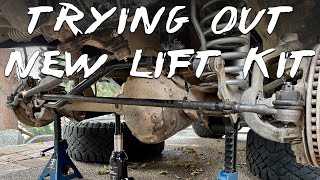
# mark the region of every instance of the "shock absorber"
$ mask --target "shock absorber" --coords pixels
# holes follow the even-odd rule
[[[210,0],[201,7],[199,15],[200,17],[198,22],[196,7],[196,0],[191,0],[191,18],[201,44],[200,50],[208,50],[210,49],[221,50],[222,54],[221,56],[225,61],[225,73],[227,73],[235,76],[235,79],[226,80],[226,85],[235,85],[244,87],[248,85],[248,81],[243,77],[243,70],[245,58],[249,52],[250,44],[250,33],[243,35],[241,33],[238,29],[239,25],[239,19],[234,28],[230,31],[226,33],[219,35],[214,34],[211,29],[211,24],[213,19],[220,11],[223,7],[228,6],[233,6],[238,8],[240,13],[243,6],[248,6],[248,2],[245,0],[235,0],[231,1],[219,0]],[[227,12],[217,26],[217,29],[220,30],[226,26],[227,24],[229,14]],[[210,73],[203,73],[202,79],[215,75],[215,72],[212,71],[213,68],[207,68],[212,70]]]

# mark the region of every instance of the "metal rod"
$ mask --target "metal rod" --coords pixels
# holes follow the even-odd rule
[[[121,133],[121,126],[120,115],[116,114],[115,117],[115,135],[120,135]]]
[[[133,67],[131,63],[123,63],[121,64],[116,64],[103,68],[99,71],[94,74],[88,79],[87,79],[79,84],[73,89],[68,93],[71,95],[76,95],[81,93],[86,89],[92,85],[104,76],[109,74],[111,72],[117,69],[125,69]]]
[[[277,109],[270,107],[266,105],[251,105],[235,103],[213,102],[201,102],[197,101],[177,100],[168,100],[150,99],[128,98],[101,97],[87,97],[75,95],[65,95],[43,94],[41,99],[48,100],[63,100],[67,102],[90,102],[111,104],[126,105],[146,106],[157,107],[177,108],[184,109],[204,110],[211,111],[221,111],[230,113],[247,112],[251,112],[261,114],[277,114]],[[61,107],[56,107],[49,104],[49,106],[47,103],[46,107],[57,108]]]
[[[59,143],[62,139],[61,130],[61,119],[60,119],[61,117],[59,113],[55,112],[54,113],[54,140],[55,138],[54,143],[54,152],[57,153],[59,152]]]
[[[56,111],[54,114],[54,126],[55,140],[59,141],[62,140],[61,129],[61,121],[60,117],[61,119],[60,113],[59,115]]]
[[[116,114],[115,115],[115,126],[114,143],[114,151],[117,152],[122,152],[123,150],[123,136],[121,132],[121,124],[120,115]]]
[[[130,68],[132,67],[132,63],[120,63],[122,64],[118,64],[110,65],[106,67],[102,68],[90,77],[90,78],[83,81],[74,88],[67,94],[71,95],[78,95],[95,83],[100,79],[105,76],[109,74],[111,72],[118,69],[123,69]],[[53,107],[60,107],[66,104],[68,102],[63,100],[58,101],[55,105],[51,106]],[[140,66],[142,66],[146,65],[146,63],[141,63]]]
[[[104,103],[115,104],[128,105],[149,106],[156,107],[179,108],[186,109],[205,110],[216,111],[221,110],[219,111],[224,110],[224,105],[226,105],[222,102],[206,102],[190,101],[168,100],[146,99],[128,98],[124,98],[102,97],[88,97],[73,95],[60,95],[48,94],[44,94],[43,96],[42,94],[42,99],[47,100],[62,100],[72,102],[89,102]],[[45,107],[51,107],[53,106],[48,105]],[[58,107],[52,107],[55,108],[60,108]]]
[[[291,77],[289,76],[284,76],[280,79],[278,79],[273,81],[268,84],[264,85],[263,88],[264,92],[270,91],[278,87],[279,86],[283,85],[286,80],[287,80]]]
[[[254,104],[256,105],[241,104],[239,103],[234,105],[234,110],[240,112],[254,112],[258,114],[264,114],[262,115],[273,114],[277,114],[277,109],[273,108],[263,104]]]
[[[56,86],[60,84],[62,81],[62,79],[54,78],[50,80],[49,81],[39,85],[29,90],[25,91],[24,91],[21,93],[23,98],[26,98],[32,96],[41,92],[45,90],[51,89],[51,88]]]

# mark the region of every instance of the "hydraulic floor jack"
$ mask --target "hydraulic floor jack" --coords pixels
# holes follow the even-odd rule
[[[75,178],[79,178],[79,179],[83,178],[81,174],[76,167],[66,152],[67,146],[67,142],[64,140],[62,140],[61,133],[61,125],[60,114],[56,113],[55,112],[54,119],[54,132],[55,134],[54,147],[49,148],[43,151],[41,151],[41,155],[44,156],[46,152],[54,148],[54,152],[51,158],[45,167],[38,180],[43,180],[47,177],[50,177],[50,180],[67,180]]]
[[[238,180],[238,172],[236,171],[237,161],[237,144],[238,128],[239,122],[238,122],[234,124],[229,121],[228,120],[225,124],[225,153],[224,166],[224,170],[218,173],[217,180]]]
[[[121,124],[120,115],[115,114],[115,125],[114,144],[114,150],[111,155],[109,163],[110,175],[110,179],[113,180],[134,180],[134,178],[130,177],[128,177],[128,168],[127,170],[128,164],[128,158],[124,150],[123,149],[123,136],[121,132]]]

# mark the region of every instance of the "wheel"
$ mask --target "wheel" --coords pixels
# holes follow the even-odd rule
[[[298,179],[309,180],[320,179],[320,169],[314,167],[308,166],[304,166],[296,162],[295,156],[289,144],[284,144],[268,140],[261,137],[251,130],[248,132],[247,139],[246,156],[247,164],[249,169],[255,176],[259,176],[263,180],[300,180]]]
[[[76,160],[89,163],[97,163],[104,164],[109,163],[110,156],[113,150],[114,142],[114,138],[115,124],[112,122],[95,121],[97,122],[90,121],[80,122],[69,121],[64,127],[63,130],[63,138],[67,140],[68,146],[67,152],[69,156]],[[141,142],[133,136],[127,126],[123,122],[122,131],[124,138],[124,149],[127,154],[130,161],[136,161],[148,159],[153,158],[160,155],[164,148],[164,142],[156,144],[145,144]],[[101,120],[101,117],[97,117],[90,120]]]
[[[209,129],[204,125],[200,122],[194,122],[192,126],[194,131],[199,137],[208,138],[214,138],[218,139],[222,138],[224,134],[223,133],[218,131],[219,132],[214,131],[214,129],[211,130]]]

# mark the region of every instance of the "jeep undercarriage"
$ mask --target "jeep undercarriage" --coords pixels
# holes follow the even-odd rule
[[[138,139],[145,143],[159,143],[199,120],[208,127],[214,127],[216,123],[222,119],[226,125],[238,126],[242,121],[260,136],[272,141],[291,144],[298,163],[320,167],[320,107],[319,77],[320,63],[320,46],[316,46],[319,42],[319,24],[313,24],[320,16],[320,5],[316,0],[300,1],[269,1],[243,0],[227,1],[207,0],[176,1],[170,2],[154,0],[150,1],[112,1],[96,0],[92,1],[70,0],[64,1],[74,4],[85,14],[84,18],[76,23],[77,27],[84,31],[94,20],[89,9],[94,7],[103,13],[114,7],[132,8],[128,16],[134,16],[134,9],[143,5],[147,8],[150,17],[163,6],[169,9],[179,5],[187,7],[176,16],[189,16],[191,21],[176,33],[168,34],[164,29],[166,18],[160,19],[159,25],[152,34],[146,36],[142,25],[132,34],[127,27],[121,35],[116,34],[117,14],[103,23],[94,34],[74,36],[65,23],[58,33],[53,31],[55,23],[61,7],[56,1],[40,1],[34,0],[14,2],[2,0],[0,7],[1,48],[7,48],[31,46],[41,46],[62,52],[70,52],[73,59],[78,59],[81,54],[86,53],[90,55],[88,64],[93,64],[101,54],[109,54],[109,59],[101,68],[85,80],[82,71],[68,77],[57,78],[40,74],[41,80],[26,78],[20,86],[8,98],[8,104],[22,123],[31,126],[40,127],[51,123],[55,111],[66,117],[80,121],[86,119],[86,112],[116,113],[124,116],[127,126]],[[244,6],[253,8],[247,20],[251,22],[260,9],[288,4],[294,8],[294,13],[283,14],[280,18],[272,35],[266,31],[270,18],[264,15],[256,28],[246,35],[242,35],[236,28],[228,33],[217,35],[208,30],[215,14],[225,6],[234,6],[240,9]],[[200,50],[218,49],[222,51],[221,58],[212,58],[208,60],[200,78],[196,78],[196,71],[200,61],[194,57],[186,58],[192,64],[187,68],[179,68],[171,79],[167,78],[170,68],[170,57],[165,59],[160,77],[151,79],[132,77],[130,71],[136,48],[143,51],[138,70],[142,72],[154,72],[157,62],[157,54],[161,51],[179,50],[186,48]],[[294,51],[313,48],[317,55],[311,58],[303,58],[295,77],[290,77],[290,71],[293,64],[292,60],[287,61],[284,74],[279,80],[276,75],[280,53]],[[271,48],[275,48],[274,52],[264,57],[264,61],[267,65],[270,77],[265,79],[257,63],[253,65],[248,76],[244,78],[243,71],[244,61],[250,47],[258,47],[261,51]],[[111,78],[123,87],[121,94],[116,97],[96,97],[91,87],[102,78]],[[43,14],[32,34],[27,33],[30,16],[26,16],[28,8],[41,5],[54,6],[54,13]],[[68,92],[60,85],[65,80],[72,81],[76,85]],[[64,69],[64,58],[56,58],[60,63],[55,68]]]

